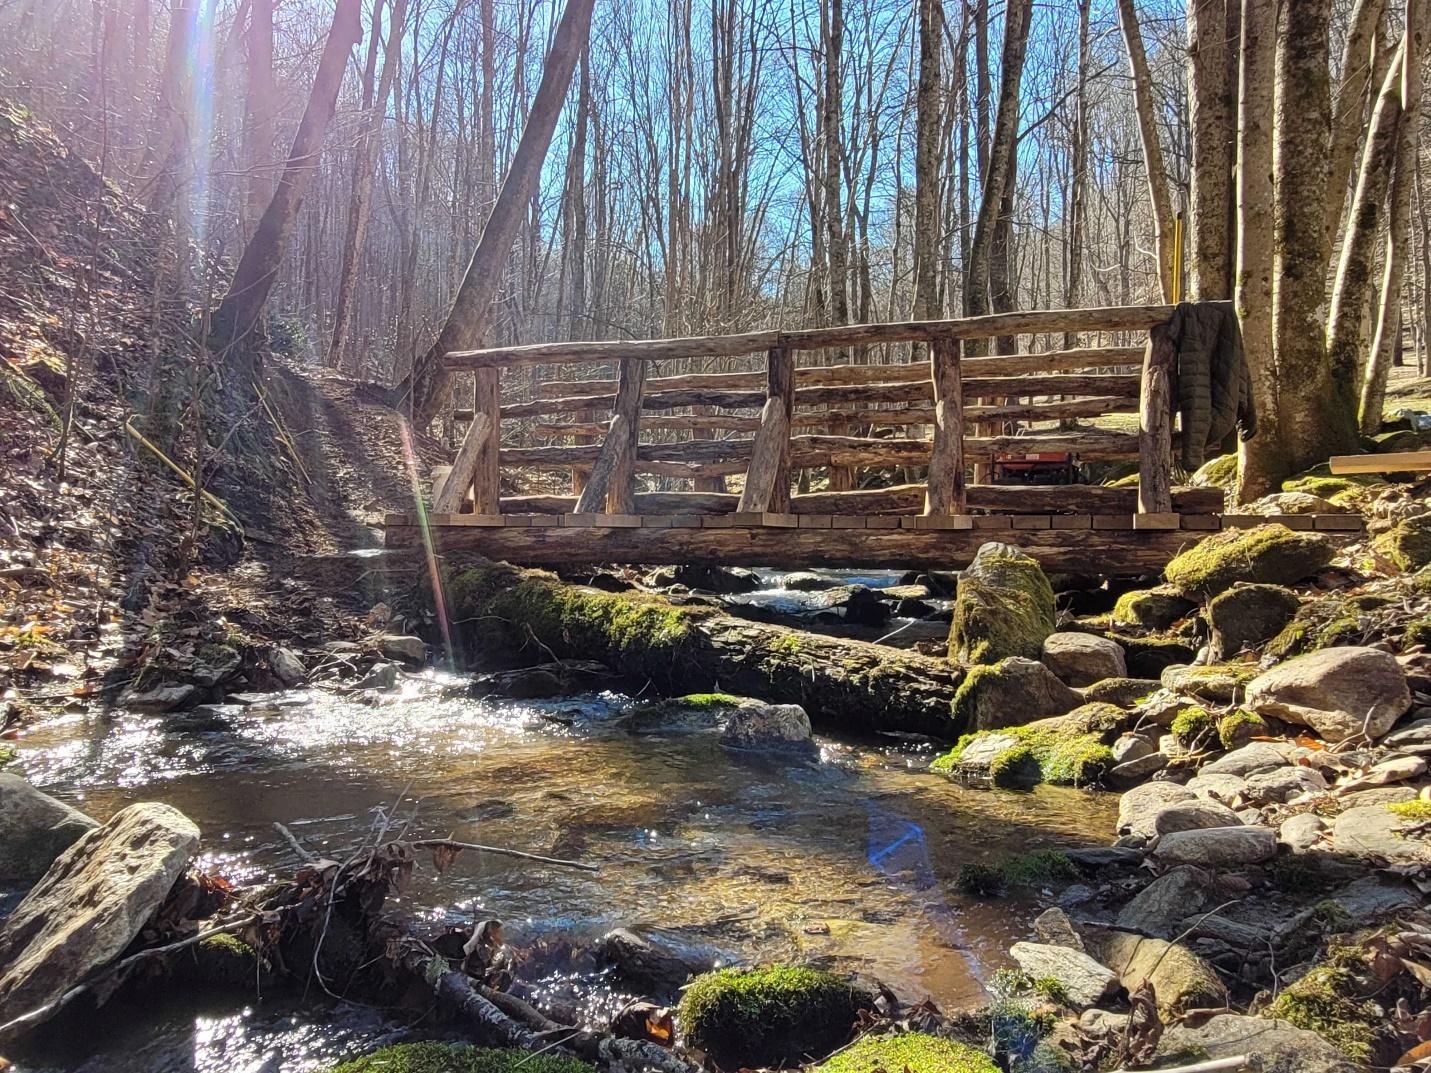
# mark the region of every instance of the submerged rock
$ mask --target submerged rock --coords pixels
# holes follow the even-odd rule
[[[672,995],[692,977],[711,970],[716,962],[714,956],[708,953],[683,949],[623,928],[614,930],[601,937],[593,949],[599,963],[614,969],[616,977],[623,983],[648,992]]]
[[[1364,734],[1374,740],[1385,735],[1411,706],[1411,696],[1403,670],[1393,656],[1379,649],[1360,647],[1330,648],[1294,658],[1256,677],[1247,687],[1247,706],[1253,710],[1292,723],[1310,726],[1329,742],[1340,742]]]
[[[1010,950],[1010,955],[1027,976],[1035,980],[1051,979],[1057,983],[1073,1009],[1082,1010],[1097,1004],[1116,993],[1119,985],[1118,977],[1087,954],[1067,946],[1024,942],[1018,942]]]
[[[0,880],[29,883],[42,876],[59,855],[84,834],[99,825],[95,820],[64,803],[40,791],[19,776],[0,773]]]
[[[1021,657],[1009,657],[995,664],[974,667],[957,689],[952,708],[955,725],[968,730],[998,729],[1068,712],[1083,704],[1083,697],[1056,677],[1042,662]]]
[[[1311,532],[1293,531],[1280,524],[1268,524],[1249,529],[1227,530],[1209,537],[1171,560],[1164,573],[1168,581],[1183,596],[1205,599],[1214,596],[1241,582],[1288,585],[1316,573],[1331,561],[1334,549],[1325,536]]]
[[[789,966],[752,969],[728,968],[698,976],[684,992],[677,1015],[685,1043],[704,1052],[723,1068],[776,1066],[801,1060],[810,1055],[826,1055],[849,1040],[861,1010],[873,1009],[874,997],[845,979],[819,970]]]
[[[770,704],[758,701],[747,701],[729,711],[728,720],[720,742],[727,747],[748,750],[786,750],[813,751],[812,729],[808,715],[801,706],[794,704]]]
[[[780,582],[780,587],[795,591],[820,591],[840,587],[842,583],[838,580],[810,572],[794,572],[783,576]]]
[[[1052,589],[1038,562],[1012,545],[993,542],[981,546],[970,565],[961,576],[954,605],[949,642],[949,658],[965,664],[991,664],[1012,656],[1036,659],[1041,655],[1044,639],[1054,631],[1054,599]]]
[[[1127,672],[1123,650],[1115,641],[1097,635],[1075,632],[1055,632],[1046,637],[1043,644],[1041,660],[1060,680],[1073,687],[1088,686],[1105,679],[1122,678]]]
[[[700,564],[682,564],[675,568],[671,583],[685,585],[692,589],[697,589],[720,594],[743,594],[763,588],[763,582],[755,571],[743,568]]]
[[[54,1000],[94,970],[110,962],[126,948],[164,900],[197,851],[200,831],[185,815],[162,803],[141,803],[123,809],[103,825],[87,832],[59,857],[0,928],[0,1024]]]

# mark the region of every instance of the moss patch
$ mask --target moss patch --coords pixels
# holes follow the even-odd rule
[[[1016,743],[995,756],[989,765],[989,776],[996,786],[1005,787],[1025,785],[1039,780],[1060,785],[1085,786],[1095,784],[1114,763],[1108,739],[1115,736],[1127,720],[1127,714],[1112,704],[1085,704],[1067,715],[1016,726],[964,735],[949,752],[932,762],[930,770],[943,773],[956,773],[968,745],[989,735],[1007,736]]]
[[[1189,484],[1194,487],[1216,487],[1228,492],[1236,488],[1239,474],[1239,462],[1237,454],[1229,454],[1213,458],[1205,462],[1189,479]]]
[[[695,693],[676,698],[674,702],[684,707],[695,708],[715,708],[738,707],[743,703],[742,699],[733,695],[718,693]]]
[[[1410,801],[1391,803],[1385,807],[1392,813],[1404,819],[1417,822],[1426,822],[1431,821],[1431,801],[1420,799]]]
[[[1010,545],[987,544],[980,548],[969,568],[961,575],[954,605],[949,644],[949,657],[967,664],[991,664],[1010,656],[1039,659],[1043,642],[1054,629],[1054,597],[1051,585],[1037,561]]]
[[[1220,719],[1217,725],[1218,739],[1225,750],[1233,750],[1246,744],[1254,737],[1267,735],[1269,729],[1262,716],[1240,709]]]
[[[1196,605],[1167,586],[1151,589],[1126,592],[1118,598],[1111,616],[1112,623],[1116,625],[1131,625],[1150,630],[1165,630],[1192,611]]]
[[[1186,748],[1191,748],[1211,739],[1216,728],[1215,722],[1211,714],[1204,707],[1192,706],[1181,710],[1174,718],[1170,727],[1170,731],[1179,744]]]
[[[1327,960],[1285,988],[1265,1012],[1266,1016],[1285,1020],[1298,1027],[1315,1032],[1334,1045],[1353,1061],[1367,1064],[1373,1057],[1375,1032],[1385,1018],[1379,1007],[1361,997],[1361,984],[1355,971],[1360,959],[1352,947],[1333,946]]]
[[[788,966],[754,969],[725,969],[699,976],[684,992],[677,1014],[684,1038],[724,1067],[779,1065],[809,1056],[824,1057],[849,1039],[860,1010],[872,1007],[872,997],[840,977],[819,970]]]
[[[867,1036],[829,1060],[815,1067],[813,1073],[876,1073],[880,1071],[910,1070],[914,1073],[999,1073],[998,1068],[986,1054],[971,1047],[942,1038],[920,1033],[911,1033],[899,1036],[881,1038]]]
[[[1334,549],[1325,537],[1315,533],[1291,530],[1280,524],[1269,524],[1242,530],[1229,530],[1213,535],[1173,559],[1164,572],[1168,582],[1180,593],[1188,597],[1207,598],[1222,592],[1239,582],[1288,585],[1309,576],[1330,562]]]
[[[1074,879],[1079,873],[1066,854],[1051,850],[1040,850],[1008,857],[994,864],[971,863],[961,866],[956,878],[956,887],[965,894],[976,897],[995,897],[1009,890],[1037,886],[1057,880]]]
[[[1431,515],[1423,515],[1402,522],[1393,528],[1377,536],[1373,542],[1373,547],[1378,556],[1402,572],[1416,571],[1431,564]]]
[[[333,1067],[329,1073],[593,1073],[593,1066],[575,1059],[517,1050],[479,1048],[464,1044],[422,1042],[400,1044],[384,1048],[361,1058]]]

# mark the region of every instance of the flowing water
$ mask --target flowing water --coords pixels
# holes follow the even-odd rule
[[[962,863],[1045,846],[1108,842],[1117,798],[1048,787],[1026,794],[973,791],[926,772],[930,747],[895,740],[855,743],[821,738],[819,759],[801,764],[725,750],[713,726],[684,724],[647,733],[632,730],[629,698],[603,694],[540,702],[467,699],[456,680],[430,674],[405,680],[400,692],[375,705],[318,692],[284,693],[245,708],[226,706],[224,722],[176,730],[173,720],[120,713],[73,715],[32,729],[20,743],[19,767],[34,783],[100,818],[140,799],[165,801],[190,815],[205,833],[206,863],[240,881],[291,873],[299,859],[272,827],[278,820],[312,851],[342,859],[385,813],[410,836],[448,836],[592,862],[597,875],[467,851],[440,877],[424,860],[398,908],[411,914],[464,922],[496,915],[517,947],[558,931],[584,939],[622,925],[717,949],[733,962],[797,959],[880,977],[904,997],[930,996],[946,1009],[976,1001],[1011,941],[1025,936],[1027,914],[962,898],[951,882]],[[309,1070],[399,1031],[402,1025],[353,1006],[321,1011],[279,1003],[212,1009],[177,999],[153,1009],[122,1006],[77,1034],[51,1031],[20,1069],[247,1071]]]

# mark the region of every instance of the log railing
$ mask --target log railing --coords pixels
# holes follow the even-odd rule
[[[965,487],[966,466],[985,464],[1004,453],[1066,452],[1083,459],[1138,458],[1136,513],[1142,528],[1176,526],[1172,480],[1175,357],[1166,329],[1172,306],[1145,306],[1010,313],[975,318],[863,325],[697,338],[548,343],[449,353],[448,369],[474,371],[477,383],[468,427],[451,471],[434,487],[434,512],[496,515],[509,508],[500,497],[499,466],[572,469],[576,500],[561,500],[562,513],[624,516],[648,512],[653,493],[636,493],[637,473],[694,480],[697,492],[658,493],[748,514],[785,514],[791,509],[791,471],[825,466],[830,471],[879,466],[928,467],[922,506],[925,515],[959,518],[989,499]],[[1089,346],[993,357],[962,358],[964,339],[1043,333],[1148,333],[1144,346]],[[501,405],[497,383],[500,368],[584,363],[616,361],[617,377],[538,383],[532,401]],[[928,361],[880,365],[837,365],[796,368],[800,351],[892,343],[927,343]],[[747,357],[764,352],[765,370],[646,376],[648,362],[684,358]],[[969,434],[1016,424],[1094,418],[1112,414],[1138,414],[1138,432],[1065,427],[1016,435]],[[531,433],[568,444],[498,448],[502,420],[535,419]],[[932,426],[931,439],[820,434],[893,426]],[[745,474],[739,497],[708,491],[724,476]],[[870,499],[866,492],[832,492],[854,514]],[[691,434],[676,442],[641,442],[641,432]],[[1045,508],[1060,498],[1050,489],[1025,497]],[[1088,496],[1066,488],[1070,510]],[[1108,372],[1140,364],[1142,373]],[[714,433],[749,433],[725,440]],[[900,513],[919,506],[903,499]]]

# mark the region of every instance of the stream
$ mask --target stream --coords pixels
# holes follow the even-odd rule
[[[966,900],[952,886],[960,864],[1047,846],[1108,843],[1113,829],[1117,797],[1045,786],[1024,794],[971,790],[925,771],[933,747],[894,738],[860,742],[819,736],[819,759],[801,763],[726,750],[716,727],[699,719],[641,733],[627,725],[632,700],[608,693],[539,701],[467,698],[457,677],[429,672],[403,678],[400,690],[374,704],[319,691],[296,691],[220,708],[221,719],[77,713],[34,727],[21,740],[18,767],[37,786],[102,819],[136,800],[163,800],[191,816],[205,834],[205,865],[240,883],[293,872],[299,859],[272,826],[281,821],[310,851],[343,860],[401,797],[392,822],[410,836],[447,836],[595,863],[598,875],[466,851],[444,876],[422,859],[396,910],[429,919],[463,923],[494,916],[505,920],[508,942],[520,948],[559,933],[583,941],[620,925],[719,951],[734,962],[798,960],[879,977],[905,999],[931,997],[945,1010],[980,1002],[982,986],[1027,927],[1007,905]],[[73,1017],[39,1033],[17,1060],[16,1071],[309,1071],[400,1035],[410,1024],[361,1007],[263,1000],[243,1007],[184,996],[140,1005],[117,1001],[75,1033]]]

